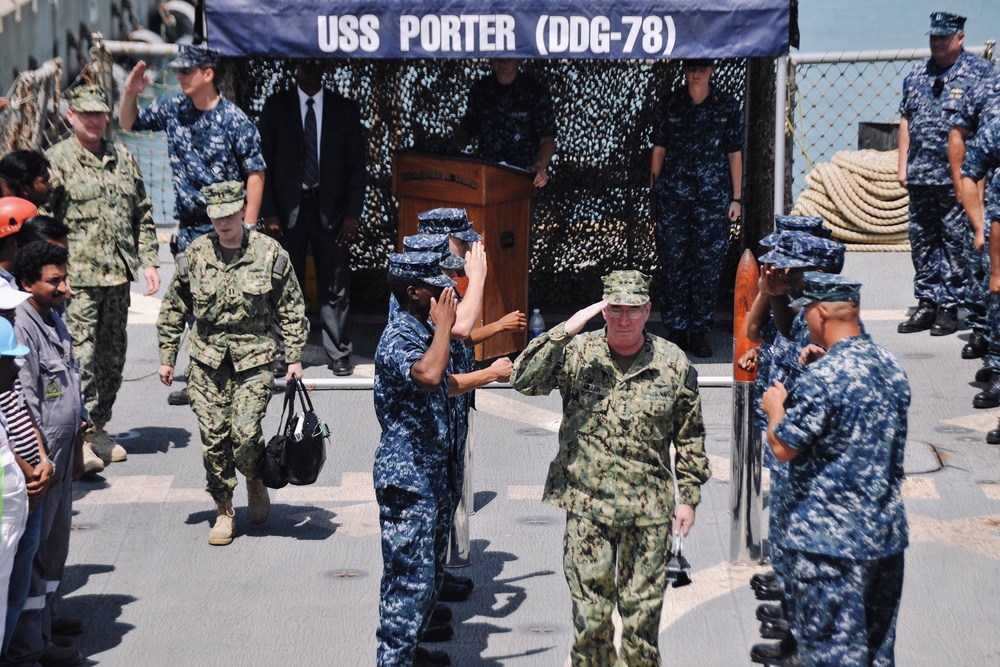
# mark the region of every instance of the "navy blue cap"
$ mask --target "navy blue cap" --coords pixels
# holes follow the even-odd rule
[[[200,45],[185,44],[179,46],[178,56],[169,65],[172,69],[195,68],[202,68],[217,65],[219,56],[218,52],[212,50]]]
[[[451,252],[449,244],[450,235],[446,234],[419,234],[403,237],[403,251],[420,252],[431,252],[438,253],[440,257],[440,265],[441,269],[456,270],[465,266],[466,260]]]
[[[791,307],[800,307],[815,302],[860,302],[861,283],[840,275],[818,272],[805,272],[804,277],[805,286],[801,296],[790,303]]]
[[[781,231],[774,234],[772,250],[759,258],[760,263],[771,264],[777,268],[786,268],[791,269],[813,267],[830,269],[839,272],[843,268],[845,245],[832,240],[818,237],[804,231]]]
[[[482,236],[474,231],[472,223],[468,219],[466,210],[461,208],[438,208],[418,214],[418,233],[437,234],[448,234],[467,242],[471,243],[482,240]]]
[[[935,12],[930,15],[931,22],[930,29],[927,34],[931,36],[948,36],[963,31],[966,20],[966,17],[947,12]]]
[[[440,254],[431,252],[405,252],[391,254],[389,262],[389,274],[404,278],[414,279],[432,286],[445,288],[455,286],[456,282],[441,272],[440,265]]]
[[[783,231],[804,231],[823,238],[832,238],[832,230],[824,225],[824,221],[823,217],[811,216],[775,215],[775,229]]]

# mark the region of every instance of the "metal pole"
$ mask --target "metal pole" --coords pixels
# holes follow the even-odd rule
[[[757,296],[759,272],[751,250],[745,250],[737,269],[734,299],[733,433],[731,452],[731,465],[730,508],[731,514],[730,561],[737,564],[750,564],[760,561],[762,554],[762,452],[760,432],[753,424],[756,371],[745,371],[736,363],[753,345],[747,337],[746,316]]]
[[[787,58],[779,57],[776,61],[777,73],[776,80],[774,142],[774,215],[782,215],[784,211],[785,187],[785,123],[787,96]]]
[[[302,384],[309,390],[373,390],[374,378],[352,377],[343,378],[333,377],[317,378],[303,377]],[[705,376],[698,379],[698,388],[728,388],[733,386],[733,378],[729,376]],[[493,382],[479,389],[513,389],[509,382]],[[283,391],[286,385],[284,377],[276,377],[273,384],[274,389]]]

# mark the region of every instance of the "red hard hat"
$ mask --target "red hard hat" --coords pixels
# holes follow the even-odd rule
[[[0,238],[13,234],[19,231],[23,222],[30,217],[37,215],[37,207],[29,201],[19,197],[7,196],[9,197],[0,197]]]

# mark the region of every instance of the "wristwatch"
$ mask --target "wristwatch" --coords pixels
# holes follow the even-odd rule
[[[47,457],[43,457],[39,463],[49,463],[51,467],[51,474],[54,476],[57,470],[57,467],[54,461]]]

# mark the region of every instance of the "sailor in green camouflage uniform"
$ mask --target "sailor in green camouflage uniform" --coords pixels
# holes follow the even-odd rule
[[[571,653],[573,667],[658,666],[661,662],[657,643],[671,537],[671,523],[686,535],[693,524],[702,486],[711,474],[704,448],[704,430],[696,372],[678,347],[643,330],[650,313],[647,276],[637,271],[616,271],[604,277],[604,300],[579,311],[568,320],[534,339],[514,364],[511,382],[520,393],[544,396],[557,387],[563,399],[559,454],[550,466],[544,500],[568,511],[564,547],[564,569],[573,602],[575,637]],[[612,611],[617,603],[624,627],[621,654],[617,657],[613,643]],[[680,504],[675,508],[670,455],[671,442],[676,448],[677,490]],[[581,333],[585,324],[600,312],[608,325],[601,330]]]
[[[100,88],[94,85],[80,85],[67,91],[68,119],[74,134],[50,148],[46,154],[50,164],[52,190],[45,211],[69,226],[69,275],[75,293],[66,305],[66,324],[72,335],[74,352],[79,362],[84,399],[93,426],[85,435],[85,468],[94,473],[113,461],[125,461],[126,451],[105,432],[121,382],[127,346],[127,322],[131,282],[137,279],[141,266],[150,295],[159,290],[158,250],[150,203],[138,165],[126,147],[104,139],[110,109]]]
[[[181,336],[189,316],[195,317],[188,344],[191,363],[187,371],[191,403],[199,420],[208,491],[216,502],[217,516],[208,543],[222,546],[232,541],[234,530],[232,495],[237,484],[236,469],[247,477],[249,519],[256,524],[267,520],[271,503],[261,480],[264,444],[261,422],[271,395],[272,365],[280,353],[272,323],[279,322],[288,368],[286,379],[302,375],[301,359],[309,331],[302,294],[286,253],[275,240],[243,226],[244,192],[241,182],[226,182],[202,188],[215,231],[196,239],[177,258],[177,271],[165,295],[158,320],[161,382],[170,387]]]

